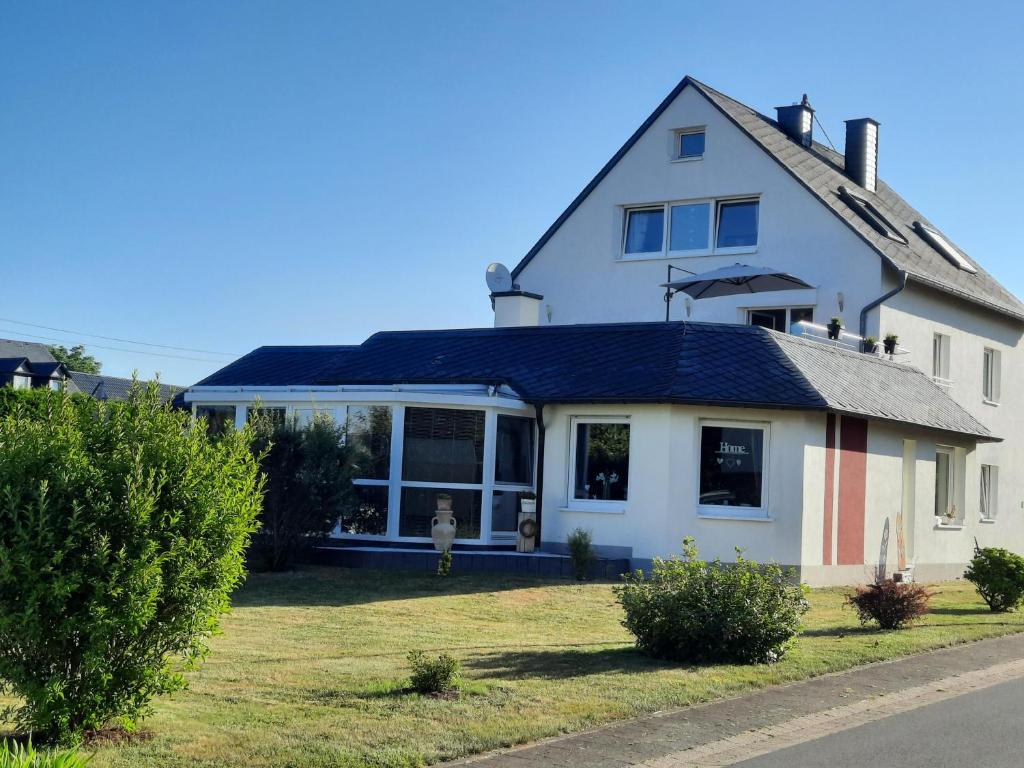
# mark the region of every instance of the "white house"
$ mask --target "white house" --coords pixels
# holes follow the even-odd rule
[[[436,493],[452,494],[462,547],[506,549],[516,542],[520,492],[537,491],[541,549],[556,553],[577,526],[591,530],[600,552],[640,564],[678,551],[683,536],[694,535],[704,555],[729,560],[738,545],[752,558],[795,565],[808,583],[853,583],[912,566],[917,579],[959,576],[977,541],[1024,551],[1024,486],[1014,469],[1022,464],[1021,400],[1010,385],[1020,364],[1024,306],[877,177],[880,126],[871,118],[847,121],[845,157],[813,141],[813,109],[805,102],[779,108],[773,120],[691,78],[683,79],[511,272],[515,284],[493,294],[495,329],[379,333],[357,347],[262,347],[189,389],[186,396],[198,413],[243,425],[254,403],[305,419],[320,410],[345,421],[363,456],[364,475],[356,481],[363,504],[339,525],[338,543],[427,546]],[[736,263],[777,269],[800,279],[808,288],[705,299],[674,296],[666,323],[665,280]],[[866,350],[862,337],[898,334],[893,355]],[[846,330],[836,342],[825,339],[823,326],[833,315],[845,318]]]

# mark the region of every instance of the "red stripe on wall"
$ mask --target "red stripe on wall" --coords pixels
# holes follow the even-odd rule
[[[840,423],[840,446],[837,562],[841,565],[860,565],[864,563],[864,547],[867,437],[867,420],[843,416]]]
[[[828,413],[826,418],[825,463],[824,523],[823,528],[823,565],[831,565],[833,549],[832,543],[834,522],[833,518],[835,462],[835,432],[836,418],[835,414]]]

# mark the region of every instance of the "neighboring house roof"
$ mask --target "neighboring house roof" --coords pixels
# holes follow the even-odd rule
[[[27,358],[31,363],[42,362],[56,362],[56,358],[51,354],[46,344],[16,340],[0,339],[0,358]]]
[[[133,384],[133,380],[129,378],[118,377],[74,371],[70,371],[69,375],[71,380],[81,392],[100,400],[126,400]],[[184,387],[159,383],[159,388],[161,402],[166,402],[174,397]],[[139,381],[143,386],[148,385],[148,381]]]
[[[351,345],[323,345],[319,346],[264,346],[256,349],[200,381],[194,386],[299,386],[315,384],[322,371],[337,362],[341,356],[359,348]]]
[[[707,323],[671,322],[549,326],[513,328],[388,332],[373,335],[359,347],[261,347],[200,383],[228,387],[330,384],[441,384],[478,383],[509,385],[525,401],[536,403],[673,403],[833,411],[990,439],[991,433],[918,369],[753,326]]]
[[[789,138],[779,127],[776,121],[688,76],[682,80],[573,201],[513,270],[513,277],[517,277],[560,227],[686,87],[693,87],[858,235],[891,267],[905,271],[910,279],[1019,319],[1024,319],[1024,305],[972,259],[966,259],[979,270],[974,274],[958,268],[941,255],[916,232],[912,225],[916,220],[938,231],[936,227],[880,179],[876,193],[868,192],[844,174],[845,161],[844,156],[816,142],[808,148]],[[908,243],[898,243],[875,230],[839,197],[838,189],[842,184],[877,207],[895,224]]]

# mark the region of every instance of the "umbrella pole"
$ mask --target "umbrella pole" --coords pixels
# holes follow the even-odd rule
[[[671,288],[666,287],[666,292],[664,297],[665,305],[665,321],[669,323],[670,317],[670,310],[672,295]],[[668,265],[667,270],[667,282],[671,282],[672,265]]]

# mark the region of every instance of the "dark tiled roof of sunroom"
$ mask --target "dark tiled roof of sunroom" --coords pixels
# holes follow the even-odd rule
[[[672,322],[388,332],[376,333],[359,346],[261,347],[198,383],[203,386],[245,387],[322,385],[491,383],[508,385],[527,401],[539,403],[676,403],[830,411],[908,424],[992,440],[991,433],[918,369],[753,326]]]

